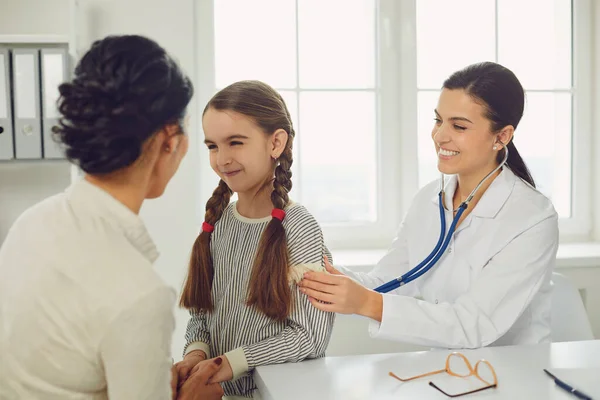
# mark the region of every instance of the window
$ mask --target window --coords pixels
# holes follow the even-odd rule
[[[386,224],[386,241],[391,238],[396,220],[392,224],[383,221],[382,203],[383,189],[380,178],[381,116],[379,105],[383,94],[379,86],[378,53],[378,0],[220,0],[213,2],[214,28],[214,89],[218,90],[238,80],[257,79],[268,83],[281,93],[290,111],[297,134],[294,144],[293,186],[291,197],[306,206],[324,227],[329,243],[335,242],[334,247],[342,246],[351,237],[370,236]]]
[[[591,104],[591,33],[589,0],[454,0],[397,1],[393,0],[206,0],[198,3],[196,16],[199,57],[199,102],[202,108],[216,90],[240,79],[261,79],[276,88],[286,100],[298,135],[294,144],[293,189],[290,197],[306,206],[322,224],[328,246],[337,249],[387,248],[417,189],[438,176],[431,139],[432,115],[443,82],[451,73],[470,64],[486,60],[497,61],[514,71],[526,90],[527,100],[524,116],[516,131],[514,142],[530,168],[540,190],[552,199],[561,218],[561,237],[576,240],[588,239],[590,227]],[[212,186],[200,190],[203,198],[210,194]],[[213,173],[202,172],[203,183]]]
[[[581,93],[577,84],[584,85],[586,80],[578,79],[577,60],[579,49],[573,47],[576,22],[575,8],[571,0],[533,0],[524,2],[516,0],[464,0],[448,2],[441,0],[419,0],[416,5],[418,128],[419,185],[422,186],[438,176],[436,166],[437,158],[433,150],[431,136],[433,113],[443,81],[453,72],[475,62],[488,60],[497,62],[511,69],[519,79],[526,92],[525,113],[515,133],[514,142],[531,171],[539,190],[551,198],[562,221],[575,218],[573,211],[577,196],[586,196],[576,190],[575,180],[579,171],[590,167],[584,159],[573,159],[580,137],[584,139],[589,136],[586,117],[578,113],[577,106]],[[584,118],[576,119],[577,114]]]
[[[376,192],[377,168],[375,163],[377,132],[376,118],[375,57],[375,0],[335,0],[331,1],[311,0],[225,0],[215,2],[215,67],[217,89],[236,81],[246,79],[258,79],[269,83],[281,93],[293,115],[296,132],[293,178],[294,186],[292,196],[307,207],[322,224],[364,223],[377,221],[376,200],[372,194]],[[334,30],[331,21],[336,21]]]

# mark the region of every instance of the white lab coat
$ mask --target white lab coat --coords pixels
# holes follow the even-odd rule
[[[435,266],[422,277],[384,296],[382,322],[371,321],[369,330],[372,337],[443,348],[474,348],[491,345],[530,344],[550,341],[551,274],[554,268],[558,242],[558,216],[550,200],[520,179],[509,168],[505,168],[486,191],[476,206],[457,229],[445,253]],[[422,261],[436,245],[440,231],[438,200],[439,180],[423,188],[416,196],[389,251],[370,273],[357,273],[342,267],[342,271],[371,289],[405,273]],[[457,181],[455,177],[451,177],[446,186],[446,209],[452,210],[452,200]],[[446,230],[451,225],[452,211],[446,211]]]

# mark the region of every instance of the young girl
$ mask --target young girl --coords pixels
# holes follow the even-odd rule
[[[282,98],[272,87],[257,81],[241,81],[224,88],[210,100],[203,113],[203,126],[212,168],[221,179],[207,205],[202,231],[194,243],[189,270],[179,305],[190,310],[192,317],[187,327],[185,357],[178,365],[180,382],[184,381],[203,360],[222,355],[223,366],[212,381],[223,382],[224,394],[231,396],[252,397],[256,387],[250,372],[259,365],[299,361],[323,356],[329,341],[335,315],[312,307],[306,296],[300,296],[296,284],[306,270],[323,270],[322,259],[329,253],[324,244],[322,232],[314,217],[301,205],[291,202],[288,196],[291,186],[292,145],[295,134],[290,115]],[[237,193],[238,201],[230,204],[231,192]]]

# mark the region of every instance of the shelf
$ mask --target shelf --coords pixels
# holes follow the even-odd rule
[[[0,44],[6,43],[15,44],[69,44],[69,37],[66,35],[43,35],[33,34],[31,35],[0,35]]]

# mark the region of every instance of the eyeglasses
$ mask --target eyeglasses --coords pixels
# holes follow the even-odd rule
[[[455,394],[450,394],[443,390],[430,380],[429,385],[433,387],[445,395],[452,398],[466,395],[497,387],[498,383],[497,376],[493,367],[487,360],[481,360],[477,361],[474,367],[462,353],[454,352],[447,356],[445,369],[438,370],[415,376],[407,378],[400,378],[392,372],[388,372],[390,376],[402,382],[406,382],[442,373],[446,373],[452,376],[463,378],[474,376],[485,385],[477,389]]]

